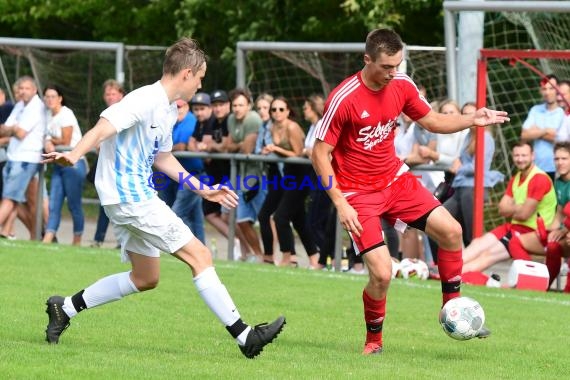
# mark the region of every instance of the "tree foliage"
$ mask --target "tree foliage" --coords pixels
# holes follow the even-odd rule
[[[330,42],[363,42],[369,30],[379,27],[390,27],[399,32],[408,44],[442,45],[442,0],[212,0],[0,0],[0,35],[12,37],[119,42],[138,45],[169,45],[180,36],[187,35],[197,39],[210,57],[210,73],[207,78],[210,86],[219,87],[232,83],[234,72],[233,66],[236,44],[240,40]]]
[[[166,44],[177,38],[173,14],[179,2],[175,0],[152,0],[148,1],[126,0],[17,0],[0,0],[0,34],[4,36],[32,38],[122,42],[129,44],[160,45]]]

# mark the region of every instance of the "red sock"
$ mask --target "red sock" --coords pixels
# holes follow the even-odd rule
[[[376,343],[382,346],[382,331],[385,314],[386,298],[379,300],[372,299],[364,289],[363,293],[364,315],[367,333],[366,334],[366,343]]]
[[[446,250],[440,247],[438,250],[438,266],[442,287],[443,305],[449,300],[460,296],[461,274],[463,265],[462,254],[462,250],[452,251]]]
[[[570,275],[569,273],[566,277],[566,286],[564,288],[564,293],[570,293],[570,282],[569,277],[570,279]],[[569,258],[567,262],[570,267],[570,260]]]
[[[513,235],[509,242],[508,247],[509,253],[513,260],[521,259],[522,260],[532,260],[530,256],[527,251],[526,251],[522,245],[518,236],[514,235]]]
[[[557,277],[560,271],[562,254],[562,249],[560,243],[556,242],[548,242],[546,248],[546,258],[545,263],[548,269],[549,275],[550,276],[549,289],[553,282]]]

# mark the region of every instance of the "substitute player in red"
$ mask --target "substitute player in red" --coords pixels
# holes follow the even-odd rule
[[[312,158],[315,169],[322,179],[332,178],[333,183],[330,187],[325,183],[328,193],[336,207],[341,224],[351,234],[357,254],[362,254],[369,269],[369,281],[363,291],[364,313],[367,332],[363,354],[373,354],[382,352],[382,329],[385,316],[386,296],[391,277],[392,262],[382,236],[380,217],[386,218],[398,228],[404,228],[408,225],[424,231],[438,242],[439,271],[442,285],[443,303],[460,295],[462,263],[462,230],[459,224],[408,170],[407,166],[395,155],[394,133],[399,115],[403,112],[431,132],[448,133],[460,131],[473,125],[484,126],[508,121],[507,113],[481,108],[473,115],[445,115],[434,112],[408,76],[396,70],[403,60],[403,42],[397,33],[386,29],[378,29],[369,33],[366,40],[363,69],[345,80],[329,95],[322,124],[317,132]],[[479,337],[489,336],[489,331],[485,329]]]

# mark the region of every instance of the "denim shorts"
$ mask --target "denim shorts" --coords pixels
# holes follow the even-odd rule
[[[256,196],[248,202],[245,201],[244,196],[242,191],[237,191],[239,198],[236,214],[236,222],[244,222],[248,221],[254,223],[257,221],[257,217],[260,210],[264,202],[267,192],[265,189],[260,189]]]
[[[26,201],[26,192],[30,181],[38,171],[40,167],[40,163],[33,163],[18,161],[8,161],[3,170],[3,185],[2,198],[7,198],[19,203],[22,203]]]

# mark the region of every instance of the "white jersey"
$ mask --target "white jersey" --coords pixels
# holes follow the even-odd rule
[[[69,146],[74,148],[81,139],[82,135],[77,119],[74,114],[73,111],[64,105],[56,115],[52,114],[51,110],[47,109],[46,119],[47,123],[47,136],[59,139],[62,137],[62,128],[67,127],[72,127],[72,134]]]
[[[107,119],[116,129],[118,134],[106,140],[101,143],[95,181],[95,185],[102,205],[107,205],[123,203],[141,202],[155,197],[156,193],[152,186],[152,167],[157,152],[169,152],[172,148],[172,130],[177,118],[177,108],[175,103],[170,104],[166,93],[159,80],[156,83],[142,87],[128,94],[119,102],[109,107],[101,113],[101,117]]]
[[[26,136],[21,140],[15,137],[11,137],[9,143],[7,151],[7,158],[11,161],[15,161],[35,163],[39,163],[42,159],[43,145],[45,133],[45,111],[43,103],[37,94],[26,104],[22,101],[16,104],[5,123],[8,126],[17,126],[28,132]]]

